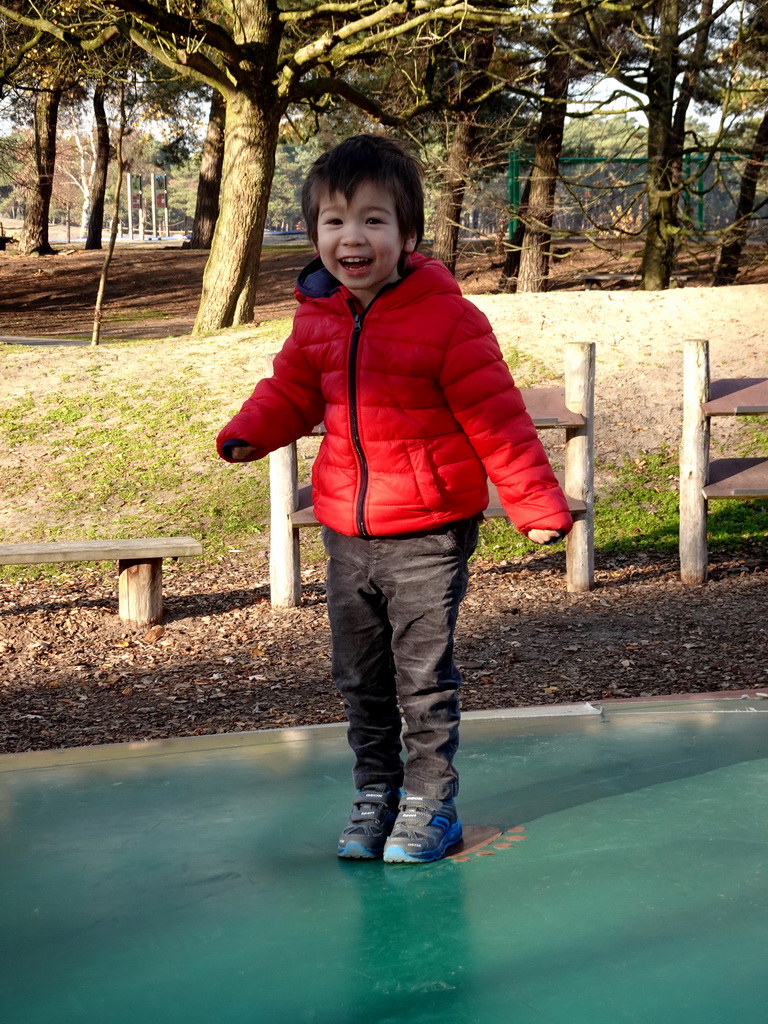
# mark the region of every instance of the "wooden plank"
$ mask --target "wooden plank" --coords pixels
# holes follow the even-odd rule
[[[291,522],[294,528],[313,527],[321,526],[314,515],[312,489],[312,484],[306,484],[299,488],[298,493],[298,502],[297,509],[290,516]]]
[[[602,272],[584,275],[582,279],[587,290],[591,290],[595,286],[600,287],[604,284],[623,283],[627,283],[631,284],[640,282],[642,278],[641,273],[606,273]],[[682,287],[688,280],[688,275],[684,274],[672,274],[671,281]]]
[[[748,459],[727,459],[713,460],[709,465],[708,481],[703,490],[704,497],[709,498],[768,497],[768,458],[750,458]]]
[[[706,416],[740,415],[768,413],[768,378],[738,378],[736,379],[721,379],[713,381],[710,388],[709,400],[703,403],[702,410]]]
[[[568,409],[565,400],[565,387],[560,387],[520,389],[527,409],[537,428],[551,428],[573,426],[581,426],[585,423],[584,417]],[[322,437],[326,432],[325,424],[321,422],[313,428],[307,437]]]
[[[151,558],[190,557],[202,555],[202,542],[190,537],[155,538],[118,540],[99,540],[6,544],[0,545],[0,564],[10,565],[19,564],[36,564],[54,562],[125,560],[146,560]]]
[[[585,424],[584,416],[570,410],[565,403],[565,387],[520,389],[527,409],[537,428],[580,427]]]
[[[483,514],[485,518],[504,518],[506,515],[500,500],[497,489],[489,479],[488,483],[489,495],[489,503]],[[587,509],[587,505],[584,501],[580,500],[566,494],[569,510],[572,515],[579,515],[585,513]],[[562,488],[564,484],[564,474],[560,472],[556,472],[556,476]]]
[[[586,290],[592,290],[595,286],[602,288],[602,284],[625,283],[639,283],[642,276],[638,273],[617,274],[605,273],[586,274],[583,278],[584,285]]]
[[[312,490],[311,485],[305,485],[299,489],[299,508],[290,517],[294,528],[316,527],[320,525],[315,517],[312,502]],[[485,518],[502,518],[507,515],[502,506],[496,487],[488,480],[489,496],[489,502],[483,514]],[[566,495],[571,515],[580,515],[586,512],[587,507],[585,502]],[[563,473],[556,473],[559,481],[563,487]]]

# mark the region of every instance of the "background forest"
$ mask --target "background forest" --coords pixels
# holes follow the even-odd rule
[[[142,212],[148,233],[164,231],[164,219],[153,221],[147,182],[157,173],[168,177],[168,225],[192,247],[210,250],[196,326],[198,333],[252,320],[263,231],[301,229],[298,191],[307,167],[324,148],[354,131],[389,131],[411,142],[426,165],[432,251],[453,269],[461,241],[493,249],[499,254],[499,290],[544,291],[557,248],[577,242],[639,254],[643,289],[668,288],[682,252],[694,251],[710,262],[713,284],[733,283],[749,243],[766,243],[764,154],[768,145],[768,88],[765,83],[768,24],[767,0],[657,0],[623,3],[563,0],[541,3],[391,2],[306,3],[302,0],[218,2],[17,3],[0,4],[0,217],[23,225],[9,237],[19,253],[51,253],[49,223],[68,223],[68,238],[100,249],[110,228],[117,239],[138,224],[138,201],[126,188],[127,175],[143,174]]]

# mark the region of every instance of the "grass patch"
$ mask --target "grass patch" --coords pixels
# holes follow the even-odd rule
[[[609,493],[595,502],[595,543],[597,549],[609,554],[648,551],[675,554],[679,551],[679,506],[677,453],[668,449],[626,460],[616,471],[616,483]],[[756,499],[710,500],[708,522],[708,546],[710,551],[726,551],[749,554],[759,547],[764,550],[768,527],[768,502]]]
[[[548,386],[564,382],[562,373],[556,374],[540,360],[520,351],[517,347],[509,343],[505,343],[500,345],[504,358],[512,373],[516,384],[520,388],[526,388],[541,385],[545,380]]]
[[[105,312],[103,319],[103,323],[119,324],[138,323],[150,320],[158,320],[171,319],[171,314],[163,310],[147,308],[140,309],[115,309]]]
[[[647,551],[675,556],[679,550],[679,519],[678,466],[676,453],[667,448],[659,452],[626,459],[623,464],[612,468],[615,483],[595,500],[595,549],[604,554],[630,554]],[[752,554],[758,549],[764,553],[768,534],[768,501],[761,499],[730,499],[709,501],[708,544],[710,551]],[[492,520],[485,524],[481,532],[478,553],[489,558],[512,560],[531,552],[535,547],[523,538],[504,520]]]
[[[768,457],[768,422],[764,416],[750,415],[743,418],[746,436],[739,447],[738,456],[743,457]]]
[[[263,546],[269,517],[267,462],[233,468],[217,458],[214,443],[217,432],[242,403],[265,369],[265,356],[282,345],[285,323],[244,329],[219,340],[190,339],[88,348],[24,351],[14,359],[6,351],[0,391],[0,542],[189,534],[203,540],[207,559],[219,559],[234,547],[245,550]],[[65,571],[53,565],[46,572]]]
[[[622,464],[613,468],[614,482],[609,492],[595,502],[595,544],[597,549],[610,553],[623,553],[653,550],[670,554],[677,551],[679,546],[679,522],[678,467],[676,455],[666,449],[659,452],[626,459]]]

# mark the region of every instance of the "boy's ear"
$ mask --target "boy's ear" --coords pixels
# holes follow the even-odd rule
[[[412,233],[404,238],[403,241],[402,251],[405,253],[413,253],[416,247],[416,233]]]

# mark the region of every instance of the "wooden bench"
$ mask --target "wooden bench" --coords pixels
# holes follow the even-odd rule
[[[0,544],[0,565],[24,565],[63,562],[98,561],[118,561],[118,576],[119,614],[122,620],[136,626],[148,626],[161,622],[163,614],[162,583],[162,559],[186,560],[202,555],[202,543],[190,537],[155,538],[119,540],[88,540],[84,541]]]
[[[684,370],[683,425],[680,452],[680,550],[681,578],[684,583],[701,584],[707,581],[708,569],[707,518],[709,499],[748,498],[768,498],[768,458],[723,459],[709,460],[711,421],[713,417],[768,414],[768,378],[732,378],[710,381],[709,342],[701,339],[690,339],[684,345]]]
[[[586,290],[591,290],[596,287],[601,289],[605,286],[610,287],[615,284],[639,284],[643,278],[640,273],[605,273],[601,272],[599,273],[588,274],[583,277],[583,282]],[[675,274],[671,279],[678,287],[683,287],[688,278],[687,275]]]
[[[594,582],[594,413],[595,343],[570,343],[565,346],[565,387],[521,389],[528,411],[538,429],[560,428],[565,431],[565,468],[560,477],[574,520],[574,527],[566,542],[566,570],[568,591],[579,592],[590,590]],[[311,485],[299,486],[297,448],[293,444],[270,454],[270,571],[271,601],[274,607],[296,607],[301,600],[300,529],[319,526],[314,514]],[[489,484],[490,500],[484,514],[486,518],[505,517],[495,487]],[[321,424],[313,433],[321,435],[324,429]]]

